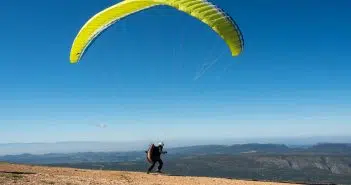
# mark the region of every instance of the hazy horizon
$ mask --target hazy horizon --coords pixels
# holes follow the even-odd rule
[[[1,133],[0,143],[21,143],[25,142],[30,143],[72,141],[118,141],[123,142],[136,141],[183,140],[220,140],[228,138],[259,138],[304,137],[315,137],[322,136],[326,137],[345,136],[350,136],[351,124],[338,122],[338,124],[333,122],[338,119],[330,118],[302,118],[299,120],[270,120],[256,116],[254,120],[242,120],[234,121],[235,118],[217,119],[219,120],[211,119],[193,119],[188,121],[184,120],[170,120],[164,123],[160,121],[153,121],[159,123],[145,123],[127,122],[123,124],[107,124],[103,126],[96,125],[76,124],[17,124],[15,129],[11,129],[6,125],[0,125]],[[256,124],[259,120],[264,121],[264,124]],[[278,115],[270,117],[278,117]]]
[[[226,141],[229,143],[232,141],[244,141],[248,140],[249,141],[253,141],[257,140],[258,141],[262,139],[271,140],[277,140],[292,139],[307,140],[312,138],[317,139],[317,138],[321,138],[325,140],[327,137],[330,140],[337,140],[341,138],[351,138],[351,136],[345,135],[318,135],[316,136],[301,136],[271,137],[236,137],[208,139],[202,138],[193,139],[195,138],[190,138],[171,140],[172,141],[184,141],[182,142],[191,141],[207,141],[205,142],[212,141],[216,142],[221,141]],[[156,143],[160,141],[165,141],[163,140],[152,140],[154,141],[146,140],[134,140],[128,141],[108,140],[59,140],[55,141],[50,141],[44,142],[46,141],[36,142],[0,142],[0,146],[2,144],[45,144],[66,143],[86,143],[90,142],[97,143],[126,143],[135,142],[146,141]]]
[[[91,152],[119,152],[138,151],[142,151],[146,149],[150,143],[157,143],[158,141],[143,140],[145,141],[132,141],[128,142],[108,141],[63,141],[59,142],[37,143],[0,143],[0,155],[16,155],[25,153],[34,154],[61,153]],[[222,145],[247,144],[255,143],[264,144],[284,144],[290,146],[294,146],[298,145],[302,146],[313,145],[319,143],[351,143],[351,136],[335,136],[331,137],[325,136],[317,136],[313,137],[279,137],[275,138],[270,137],[262,138],[234,138],[207,140],[206,139],[190,140],[164,140],[166,148],[171,148],[191,146],[202,145],[211,145],[209,144]]]

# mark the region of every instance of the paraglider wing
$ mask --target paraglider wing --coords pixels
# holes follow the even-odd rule
[[[91,43],[99,34],[117,21],[129,15],[155,6],[162,5],[170,6],[191,16],[192,16],[206,24],[214,30],[227,44],[233,56],[237,56],[242,52],[244,43],[243,41],[242,34],[238,27],[231,17],[225,13],[225,12],[209,2],[205,0],[125,0],[104,10],[91,17],[81,29],[74,40],[71,50],[70,57],[71,63],[76,63],[80,60]]]

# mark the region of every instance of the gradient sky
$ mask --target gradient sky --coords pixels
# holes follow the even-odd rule
[[[301,136],[316,136],[351,135],[351,54],[350,50],[351,34],[351,1],[345,0],[304,1],[258,0],[243,1],[229,0],[211,0],[230,14],[242,30],[245,41],[245,50],[241,56],[232,58],[226,45],[212,30],[194,18],[168,7],[157,7],[135,14],[115,24],[97,39],[81,61],[75,65],[69,64],[69,52],[73,39],[81,27],[92,15],[117,2],[108,0],[53,0],[49,1],[3,1],[0,10],[1,23],[0,62],[0,143],[13,142],[35,142],[101,140],[117,141],[198,138]],[[197,73],[215,62],[200,78],[196,78]]]

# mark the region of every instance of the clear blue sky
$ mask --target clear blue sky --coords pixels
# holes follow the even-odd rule
[[[246,49],[240,57],[232,58],[226,45],[212,30],[194,18],[170,8],[160,7],[141,12],[118,22],[100,36],[78,65],[69,64],[69,52],[74,37],[81,27],[92,15],[117,2],[108,0],[54,0],[50,1],[3,1],[0,10],[1,23],[0,62],[0,142],[22,142],[82,140],[119,140],[199,138],[279,136],[351,135],[351,54],[350,50],[351,34],[351,2],[347,0],[310,1],[253,0],[247,1],[211,0],[227,12],[236,20],[244,35]],[[217,59],[219,60],[199,78],[193,79],[203,67]],[[106,128],[99,128],[98,124],[106,124]]]

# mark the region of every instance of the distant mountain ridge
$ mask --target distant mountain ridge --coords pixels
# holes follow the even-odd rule
[[[251,144],[237,144],[228,146],[220,145],[206,145],[171,148],[166,148],[169,158],[175,158],[184,156],[209,155],[216,155],[221,154],[232,155],[249,154],[253,155],[272,154],[313,154],[344,155],[351,154],[351,144],[345,143],[323,143],[307,147],[291,147],[281,144],[259,144],[253,143]],[[110,162],[133,161],[144,160],[145,154],[142,149],[141,151],[127,152],[84,152],[61,154],[63,153],[54,153],[34,155],[28,153],[17,155],[10,155],[0,156],[0,161],[4,161],[17,163],[40,164],[70,163],[91,162]]]
[[[156,141],[150,141],[141,140],[137,141],[69,141],[46,143],[42,142],[34,143],[0,143],[0,156],[5,155],[16,155],[25,153],[34,154],[61,153],[95,152],[119,152],[138,151],[148,147],[151,142],[158,142]],[[281,137],[271,138],[267,137],[263,138],[233,138],[211,139],[186,139],[166,140],[165,143],[167,148],[171,148],[186,147],[191,145],[194,146],[212,145],[229,146],[234,143],[239,144],[255,143],[264,144],[270,143],[271,144],[284,144],[290,148],[295,147],[301,148],[302,147],[308,147],[316,144],[325,142],[332,143],[351,143],[351,136],[314,136],[312,137]]]

